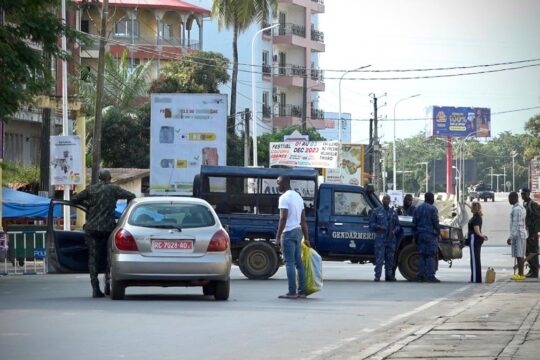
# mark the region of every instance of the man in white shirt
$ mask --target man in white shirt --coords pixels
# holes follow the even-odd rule
[[[305,243],[309,246],[307,223],[305,218],[304,203],[302,198],[298,193],[291,189],[289,176],[279,176],[277,180],[278,190],[282,194],[279,199],[280,216],[276,238],[277,244],[282,247],[282,251],[286,267],[286,271],[288,280],[288,293],[284,295],[280,295],[279,298],[291,299],[302,298],[306,298],[305,285],[305,270],[302,263],[301,254],[301,241],[303,235]],[[296,280],[298,272],[298,290]]]
[[[526,238],[527,238],[525,222],[526,212],[524,207],[519,204],[519,197],[516,191],[509,194],[509,202],[512,206],[510,217],[510,234],[507,243],[512,246],[512,257],[515,257],[517,261],[518,273],[512,276],[512,280],[525,280],[524,271],[524,263],[526,247]]]

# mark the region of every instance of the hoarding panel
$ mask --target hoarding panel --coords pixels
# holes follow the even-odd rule
[[[490,108],[462,107],[449,107],[433,106],[432,117],[432,123],[427,126],[426,131],[427,136],[441,136],[464,137],[468,136],[481,137],[491,137],[491,127]]]
[[[82,151],[81,138],[78,136],[50,136],[50,179],[51,185],[77,185],[82,183]]]
[[[226,165],[226,136],[227,94],[152,94],[151,99],[150,168],[150,195],[192,195],[192,187],[194,176],[199,173],[201,165]]]
[[[340,163],[338,168],[332,169],[326,169],[325,174],[325,182],[329,183],[333,183],[357,185],[361,186],[364,172],[364,144],[342,144],[340,155]]]

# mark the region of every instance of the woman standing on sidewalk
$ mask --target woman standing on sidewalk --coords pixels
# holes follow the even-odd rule
[[[487,236],[482,233],[482,215],[481,204],[478,202],[473,202],[470,207],[473,215],[468,224],[468,238],[470,250],[471,283],[482,283],[481,254],[481,247],[484,241],[487,241]]]

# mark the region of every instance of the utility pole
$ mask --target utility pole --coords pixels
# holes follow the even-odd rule
[[[375,192],[379,193],[381,190],[381,185],[380,183],[381,179],[381,175],[380,152],[381,150],[379,142],[378,131],[378,98],[374,93],[370,93],[374,107],[373,118],[373,155],[373,162],[372,175],[373,179],[372,182],[374,186]],[[386,94],[382,95],[386,97]],[[382,105],[385,106],[386,104]]]
[[[303,99],[302,120],[302,134],[305,135],[307,134],[307,82],[307,72],[308,71],[304,70],[303,85]]]
[[[93,139],[93,158],[91,183],[96,184],[98,180],[99,170],[101,158],[102,106],[102,102],[104,83],[104,60],[106,40],[106,31],[108,12],[108,0],[103,0],[101,19],[100,44],[99,47],[98,70],[97,75],[96,101],[95,114],[95,119]]]
[[[245,108],[245,110],[243,114],[242,113],[242,117],[244,121],[244,166],[249,166],[250,162],[250,154],[249,137],[250,131],[249,126],[251,118],[250,108]]]

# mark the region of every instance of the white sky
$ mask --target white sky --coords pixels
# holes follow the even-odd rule
[[[532,59],[540,59],[540,0],[325,0],[326,12],[320,16],[320,28],[325,34],[326,51],[320,55],[320,69],[353,69],[363,65],[372,64],[368,70],[426,68],[476,65]],[[396,118],[425,118],[427,108],[432,105],[453,106],[489,107],[493,113],[531,107],[536,109],[492,116],[492,136],[507,131],[523,134],[525,122],[540,111],[540,66],[496,73],[436,79],[367,81],[362,80],[342,81],[342,112],[351,112],[353,119],[369,119],[373,110],[368,94],[378,94],[380,104],[388,103],[379,109],[379,119],[387,117],[380,130],[383,141],[391,141],[393,137],[394,104],[401,99],[420,92],[421,96],[400,102],[396,109]],[[343,74],[325,71],[326,91],[321,93],[320,107],[326,111],[338,111],[338,81],[327,78],[338,78]],[[424,121],[397,121],[397,138],[410,137],[424,130]],[[368,142],[369,123],[365,121],[353,121],[352,142]],[[345,78],[418,75],[418,73],[387,74],[349,73]],[[459,72],[472,72],[487,69],[468,69]],[[435,75],[443,72],[428,72],[420,75]]]

